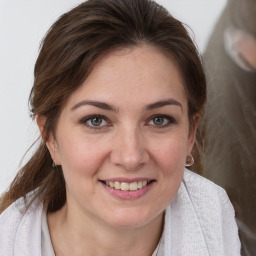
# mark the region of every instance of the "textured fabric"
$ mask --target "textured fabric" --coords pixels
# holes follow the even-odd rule
[[[25,212],[24,207],[24,199],[19,199],[3,212],[0,216],[0,255],[7,256],[41,256],[41,225],[42,205],[36,203],[32,204],[30,208]]]
[[[163,237],[159,245],[158,256],[240,256],[240,244],[237,227],[235,221],[233,208],[224,190],[213,183],[200,176],[185,169],[184,177],[176,196],[171,204],[166,208],[165,215],[165,223]],[[34,203],[25,213],[24,210],[23,199],[20,199],[3,212],[0,216],[0,255],[9,256],[42,256],[42,246],[47,238],[42,236],[46,232],[42,233],[43,208],[41,204]],[[44,217],[47,225],[46,216]]]
[[[182,256],[240,256],[240,243],[238,235],[238,231],[234,216],[234,211],[225,191],[221,188],[210,181],[198,175],[186,170],[184,174],[183,180],[176,196],[171,205],[167,207],[165,217],[165,232],[164,236],[165,246],[165,255]]]

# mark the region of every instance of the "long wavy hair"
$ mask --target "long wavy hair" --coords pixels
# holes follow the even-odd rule
[[[58,210],[65,204],[66,198],[65,182],[62,171],[61,166],[53,170],[51,157],[45,143],[50,135],[54,133],[57,122],[64,105],[72,93],[77,90],[88,76],[99,59],[108,53],[117,49],[135,47],[144,44],[151,45],[172,56],[180,69],[188,99],[188,115],[190,122],[194,114],[202,110],[206,97],[205,77],[201,62],[196,48],[183,24],[172,16],[161,6],[153,1],[147,0],[90,0],[83,3],[61,16],[51,27],[42,42],[41,49],[34,70],[34,83],[29,100],[31,108],[32,117],[41,116],[45,118],[44,131],[44,138],[40,139],[38,148],[29,160],[20,170],[8,189],[2,196],[0,200],[0,213],[20,197],[26,199],[29,192],[31,201],[37,199],[41,202],[52,212]]]

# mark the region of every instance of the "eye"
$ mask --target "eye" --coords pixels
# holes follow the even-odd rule
[[[160,128],[165,127],[167,127],[171,125],[176,123],[176,120],[170,116],[166,115],[154,115],[153,118],[152,116],[148,122],[149,125],[151,126],[155,126]]]
[[[156,116],[158,117],[154,117],[152,120],[153,124],[159,126],[165,125],[168,121],[167,119],[161,116]]]
[[[95,126],[101,126],[103,122],[104,121],[102,117],[95,116],[97,117],[94,117],[88,120],[90,124],[90,125]]]
[[[85,125],[85,126],[91,129],[99,129],[103,128],[107,126],[110,126],[109,122],[105,119],[107,118],[101,115],[92,115],[94,116],[89,116],[84,118],[79,122]]]

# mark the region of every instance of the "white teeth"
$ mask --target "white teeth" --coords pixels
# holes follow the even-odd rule
[[[149,183],[146,181],[141,181],[128,183],[128,182],[111,181],[107,181],[106,184],[107,185],[112,188],[119,190],[126,191],[135,191],[144,187]]]
[[[130,182],[129,188],[130,190],[135,191],[138,189],[138,183],[136,182],[132,182],[131,184]]]
[[[143,187],[142,181],[139,181],[137,187],[139,189]]]
[[[121,190],[121,186],[120,182],[116,181],[114,183],[114,188],[119,190],[120,188]]]
[[[123,182],[121,182],[121,190],[126,191],[130,190],[129,189],[129,183]]]

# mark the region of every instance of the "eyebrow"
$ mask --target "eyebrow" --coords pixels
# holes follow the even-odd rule
[[[116,106],[103,102],[87,100],[84,100],[74,105],[71,109],[72,111],[82,106],[87,105],[98,107],[98,108],[106,110],[111,111],[118,113],[119,111],[119,110]],[[171,105],[173,105],[181,107],[182,112],[183,110],[183,108],[181,103],[176,100],[172,99],[165,99],[167,100],[163,100],[159,101],[149,104],[145,107],[145,110],[150,110],[166,106]]]
[[[82,101],[74,105],[71,109],[72,111],[80,107],[85,105],[89,105],[97,107],[101,109],[102,109],[115,112],[119,112],[119,109],[113,105],[107,103],[95,101],[85,100]]]
[[[179,106],[183,112],[183,107],[181,103],[174,99],[167,99],[165,100],[157,101],[157,102],[150,104],[146,106],[146,110],[150,110],[166,106],[171,105]]]

